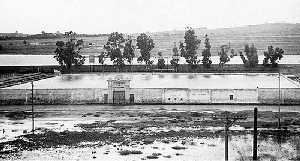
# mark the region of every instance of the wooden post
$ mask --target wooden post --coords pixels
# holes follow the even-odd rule
[[[226,111],[218,117],[216,115],[212,115],[213,119],[218,119],[218,118],[222,120],[223,120],[225,125],[224,124],[225,131],[224,135],[225,139],[225,161],[228,161],[228,141],[229,143],[228,137],[229,129],[235,122],[239,120],[245,119],[248,117],[244,115],[239,115]],[[230,117],[229,115],[230,113]]]
[[[229,129],[228,125],[229,123],[228,119],[228,115],[226,112],[226,116],[225,129],[225,161],[228,161],[228,129]]]
[[[226,124],[225,127],[225,161],[228,161],[228,129]]]
[[[31,92],[32,95],[31,98],[32,112],[32,132],[34,135],[34,110],[33,101],[34,103],[33,98],[33,89],[34,85],[33,84],[33,80],[31,83],[32,87]]]
[[[257,111],[258,113],[257,108],[254,108],[254,124],[253,139],[253,161],[257,161]]]
[[[281,129],[281,121],[280,119],[281,115],[280,117],[281,113],[281,108],[280,110],[281,106],[280,108],[281,104],[281,91],[280,87],[281,89],[280,84],[280,72],[277,74],[279,75],[278,79],[279,77],[279,82],[278,91],[279,95],[278,96],[278,129]]]

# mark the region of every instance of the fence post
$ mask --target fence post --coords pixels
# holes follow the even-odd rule
[[[253,161],[257,161],[257,111],[258,113],[256,106],[254,109],[254,124],[253,139]]]

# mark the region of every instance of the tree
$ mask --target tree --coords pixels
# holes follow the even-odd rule
[[[65,37],[66,35],[67,41],[68,42],[59,41],[55,42],[57,47],[55,51],[55,55],[54,57],[58,62],[63,70],[66,72],[70,72],[73,65],[77,67],[83,64],[84,64],[85,58],[85,57],[79,54],[81,50],[83,45],[83,41],[82,39],[78,40],[76,39],[76,35],[74,32],[70,31],[71,32],[66,32]]]
[[[226,45],[223,45],[220,47],[221,49],[220,53],[219,51],[218,54],[220,56],[220,60],[219,67],[223,69],[224,64],[228,62],[229,60],[230,62],[230,59],[227,54],[227,53],[229,49],[230,48]]]
[[[210,61],[211,53],[210,51],[211,47],[209,40],[208,35],[205,35],[205,39],[204,46],[205,47],[203,51],[202,50],[202,55],[203,57],[202,62],[204,66],[205,67],[210,68],[210,66],[212,63],[211,59]]]
[[[131,64],[134,57],[135,56],[134,51],[135,48],[134,47],[132,44],[132,40],[131,39],[127,39],[129,40],[126,40],[124,49],[123,56],[127,61],[127,62]]]
[[[249,46],[247,43],[244,48],[244,51],[246,55],[246,58],[242,52],[240,52],[240,56],[243,62],[246,67],[255,67],[258,63],[258,59],[257,50],[256,46],[255,48],[253,43],[249,48]]]
[[[236,54],[234,49],[231,49],[230,54],[231,52],[230,57],[230,58],[234,58],[232,57],[237,56],[237,54]]]
[[[104,48],[106,51],[111,60],[112,62],[113,60],[113,64],[117,65],[118,67],[119,68],[125,65],[123,58],[122,52],[121,50],[123,47],[124,49],[123,44],[125,41],[125,40],[122,33],[114,32],[109,35],[107,42],[104,46]]]
[[[170,61],[171,67],[172,65],[176,73],[178,70],[179,62],[179,58],[178,49],[176,45],[176,42],[174,42],[174,46],[172,51],[173,51],[172,61],[171,59]]]
[[[98,62],[103,65],[105,60],[104,61],[105,57],[105,53],[103,52],[101,52],[99,56],[98,54]]]
[[[140,49],[141,56],[138,59],[139,62],[143,62],[144,61],[147,67],[148,68],[153,62],[154,61],[150,61],[150,52],[154,47],[155,44],[154,43],[152,38],[144,33],[140,34],[137,38],[137,45],[138,49]]]
[[[283,56],[284,50],[280,48],[275,48],[275,51],[273,47],[274,46],[268,46],[268,51],[265,51],[264,54],[265,57],[263,61],[263,65],[265,66],[269,66],[271,62],[272,67],[277,67],[278,65],[277,61],[281,60]]]
[[[157,65],[159,69],[163,69],[165,66],[165,61],[162,55],[162,52],[158,52],[158,56],[159,56],[158,60],[158,64]]]
[[[180,43],[180,47],[181,55],[185,58],[187,63],[191,65],[192,68],[196,67],[197,63],[198,65],[197,56],[197,50],[201,42],[201,40],[196,37],[198,36],[195,36],[195,32],[191,27],[187,27],[187,29],[185,33],[184,40],[185,38],[184,44],[182,43]]]
[[[23,42],[24,46],[28,45],[27,41],[25,40],[23,40]]]
[[[180,55],[181,57],[185,57],[186,56],[186,52],[185,48],[184,43],[180,41],[179,43]]]

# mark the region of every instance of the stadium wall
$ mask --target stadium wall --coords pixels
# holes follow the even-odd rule
[[[247,89],[204,89],[160,88],[129,88],[126,94],[134,96],[134,99],[131,103],[126,95],[126,103],[129,104],[278,104],[279,96],[278,89],[267,88]],[[109,90],[104,88],[84,88],[80,89],[34,89],[34,104],[101,104],[112,103],[108,101],[113,96],[108,96]],[[20,105],[31,104],[31,89],[0,89],[0,105]],[[300,105],[300,89],[296,88],[290,88],[288,89],[281,89],[281,104],[296,105]]]

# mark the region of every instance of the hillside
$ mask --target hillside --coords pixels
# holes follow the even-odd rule
[[[244,44],[248,43],[250,44],[254,43],[261,55],[268,45],[271,45],[285,49],[285,54],[293,54],[300,55],[300,24],[276,23],[271,23],[269,24],[253,25],[230,28],[209,29],[203,28],[195,28],[197,36],[203,40],[204,35],[207,33],[211,41],[212,49],[212,55],[217,55],[218,48],[222,45],[228,44],[237,51],[243,49]],[[52,54],[55,49],[55,45],[56,41],[64,39],[33,39],[27,41],[29,45],[24,45],[22,40],[12,40],[0,41],[1,48],[0,54]],[[175,41],[178,45],[178,41],[183,41],[184,34],[184,30],[180,31],[176,30],[171,31],[148,33],[154,39],[155,47],[152,52],[153,55],[156,55],[158,51],[162,51],[164,56],[170,55]],[[82,54],[98,54],[102,51],[103,46],[106,42],[107,36],[102,36],[100,37],[81,37],[85,43],[85,47]],[[204,44],[202,42],[198,52],[200,55]],[[130,34],[134,40],[138,34]],[[138,51],[136,51],[137,55]]]

